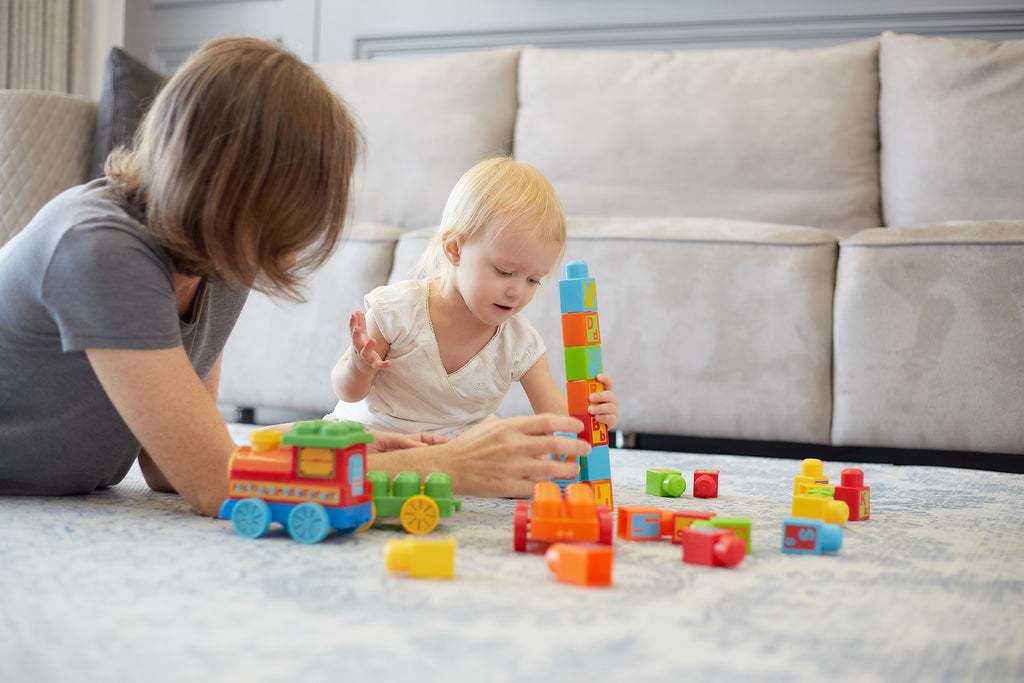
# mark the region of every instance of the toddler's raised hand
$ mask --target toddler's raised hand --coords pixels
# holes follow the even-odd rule
[[[613,383],[611,378],[605,374],[601,373],[594,378],[604,385],[604,391],[592,393],[588,399],[592,402],[588,408],[588,412],[596,417],[598,421],[603,423],[610,429],[614,428],[618,417],[618,409],[616,396],[612,390]]]
[[[365,314],[361,311],[355,311],[350,318],[350,330],[353,352],[352,356],[369,369],[377,371],[390,367],[391,361],[383,359],[374,349],[376,341],[367,334]]]

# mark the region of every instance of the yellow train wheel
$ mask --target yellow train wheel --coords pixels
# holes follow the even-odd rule
[[[436,526],[440,517],[438,504],[431,498],[422,494],[418,494],[411,497],[404,502],[400,511],[400,518],[403,528],[411,534],[426,534],[433,530]]]

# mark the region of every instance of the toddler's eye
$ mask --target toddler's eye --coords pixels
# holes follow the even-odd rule
[[[502,277],[509,277],[513,274],[510,272],[504,271],[499,268],[496,268],[497,273]]]
[[[537,286],[541,285],[541,279],[531,278],[528,280],[530,284]]]

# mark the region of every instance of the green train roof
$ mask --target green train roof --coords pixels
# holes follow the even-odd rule
[[[359,422],[335,422],[323,420],[310,420],[295,423],[289,433],[283,435],[281,442],[284,445],[291,445],[303,447],[319,447],[337,449],[344,449],[356,444],[364,443],[368,444],[373,442],[373,437]]]

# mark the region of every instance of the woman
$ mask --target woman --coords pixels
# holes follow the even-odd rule
[[[134,146],[111,154],[104,178],[67,191],[50,202],[0,253],[0,494],[56,495],[87,492],[119,482],[137,458],[151,488],[178,491],[197,512],[215,516],[227,491],[227,462],[235,446],[215,405],[222,349],[250,289],[298,300],[302,278],[328,258],[343,236],[351,179],[361,136],[344,104],[309,67],[281,47],[256,39],[216,40],[199,49],[164,87],[142,124]],[[548,452],[586,454],[585,443],[549,435],[554,431],[576,431],[583,426],[567,417],[548,416],[489,422],[451,443],[423,446],[423,439],[378,434],[377,449],[369,464],[375,468],[449,471],[460,494],[528,496],[533,480],[572,475],[575,466],[549,461]]]

